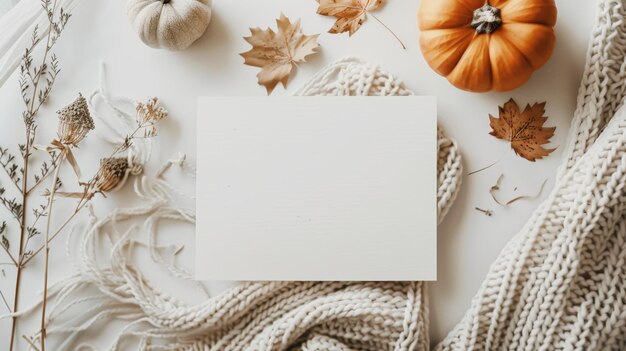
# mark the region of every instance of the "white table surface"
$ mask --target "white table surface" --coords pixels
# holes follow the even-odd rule
[[[536,193],[544,179],[549,179],[542,198],[546,196],[552,185],[575,106],[575,101],[585,59],[588,40],[595,17],[596,5],[594,1],[558,0],[557,45],[552,59],[522,87],[507,93],[474,94],[458,90],[428,68],[419,51],[416,12],[420,1],[392,0],[376,15],[397,33],[409,48],[403,50],[384,28],[373,20],[368,21],[354,36],[325,34],[334,20],[316,14],[317,3],[313,0],[214,0],[214,17],[206,34],[186,52],[170,52],[151,49],[142,44],[128,23],[123,0],[81,1],[56,49],[63,69],[48,105],[41,113],[41,135],[54,136],[56,121],[53,111],[73,100],[78,91],[88,94],[96,88],[99,60],[105,60],[107,67],[111,94],[128,96],[139,99],[157,95],[170,111],[171,119],[164,124],[153,155],[152,169],[181,151],[195,159],[195,123],[196,97],[217,95],[238,96],[264,96],[266,90],[256,84],[256,68],[243,65],[243,59],[237,54],[250,49],[241,37],[249,35],[248,28],[274,26],[274,20],[282,13],[293,19],[301,18],[305,34],[320,33],[321,53],[300,66],[288,89],[277,88],[273,95],[289,95],[327,64],[347,56],[354,56],[381,66],[404,80],[407,86],[418,94],[437,96],[440,123],[449,135],[457,140],[462,149],[465,170],[475,170],[496,161],[509,148],[506,143],[489,136],[488,114],[497,114],[497,107],[513,96],[520,104],[547,101],[548,125],[558,127],[552,145],[558,149],[546,159],[531,163],[509,152],[497,165],[481,173],[463,178],[462,190],[453,208],[439,229],[438,262],[438,282],[430,284],[431,334],[434,341],[440,340],[463,315],[489,267],[504,245],[523,225],[541,200],[519,202],[505,209],[494,203],[488,191],[500,174],[504,174],[502,197]],[[3,146],[14,145],[23,133],[20,115],[22,109],[16,75],[0,89],[1,122],[0,142]],[[24,307],[34,302],[41,287],[42,260],[34,260],[25,271],[22,300]],[[51,259],[51,282],[73,273],[74,269],[64,254],[64,237],[53,244]],[[97,159],[108,154],[102,143],[88,141],[77,156],[87,170],[94,170]],[[184,227],[183,233],[171,224],[166,224],[163,231],[169,241],[193,245],[193,228]],[[107,346],[112,332],[107,328],[93,328],[80,339]],[[122,194],[97,203],[100,213],[128,203],[131,196]],[[12,268],[5,268],[6,276],[0,275],[0,289],[11,299],[13,284]],[[27,316],[20,325],[19,334],[27,334],[36,331],[39,315]],[[10,328],[9,320],[0,321],[0,348],[5,350]],[[183,251],[182,263],[192,268],[193,249]],[[176,294],[189,295],[182,285],[167,286],[168,291]],[[476,206],[495,211],[493,218],[475,210]],[[215,294],[226,285],[212,281],[210,286]]]

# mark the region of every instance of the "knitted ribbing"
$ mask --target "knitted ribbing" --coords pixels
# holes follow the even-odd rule
[[[157,224],[161,218],[195,222],[195,211],[182,208],[172,199],[170,186],[159,171],[156,177],[144,177],[136,186],[136,193],[147,202],[136,208],[121,208],[102,218],[93,217],[88,229],[81,235],[78,253],[80,273],[50,288],[49,296],[53,303],[48,320],[47,335],[63,334],[63,343],[56,348],[62,350],[71,349],[82,332],[107,319],[115,318],[129,321],[111,348],[118,350],[122,340],[133,339],[141,350],[323,350],[337,351],[360,350],[425,350],[429,349],[426,285],[420,282],[247,282],[196,305],[191,305],[172,296],[148,280],[131,258],[133,253],[139,246],[134,228],[121,235],[110,228],[126,220],[144,221],[149,249],[154,262],[165,266],[175,278],[190,279],[189,274],[162,258],[163,247],[157,246]],[[354,59],[346,59],[329,66],[295,94],[298,95],[411,95],[399,80],[375,66],[365,64]],[[440,129],[438,136],[438,182],[437,203],[439,221],[443,218],[459,190],[461,175],[461,159],[455,143],[445,137]],[[82,307],[86,318],[64,323],[66,311]],[[111,255],[103,256],[98,248],[104,238],[114,241]],[[94,296],[83,297],[95,288],[99,293]],[[177,164],[187,165],[182,159],[168,164]],[[93,347],[82,344],[87,350]]]
[[[602,0],[600,4],[599,19],[594,29],[570,136],[563,163],[558,172],[554,189],[546,201],[541,204],[521,231],[508,243],[494,263],[463,319],[436,349],[443,350],[626,350],[626,344],[626,109],[622,106],[626,84],[626,13],[623,0]]]

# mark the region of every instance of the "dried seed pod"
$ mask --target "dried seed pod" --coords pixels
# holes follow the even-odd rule
[[[79,95],[73,103],[65,107],[57,112],[59,117],[58,134],[60,140],[62,144],[77,146],[86,136],[89,132],[95,128],[94,123],[89,111],[85,98],[79,92]]]
[[[117,189],[123,185],[129,172],[129,164],[127,159],[122,157],[113,157],[109,158],[101,159],[100,166],[95,178],[94,190],[98,192],[105,193],[113,191]]]

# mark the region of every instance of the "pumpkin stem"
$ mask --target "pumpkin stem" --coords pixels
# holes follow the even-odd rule
[[[161,1],[162,4],[166,4],[170,2],[172,0],[158,0],[156,1]]]
[[[472,27],[475,28],[477,33],[482,34],[489,34],[494,32],[502,23],[499,9],[492,6],[487,3],[481,7],[475,10],[473,14],[473,19],[471,23]]]

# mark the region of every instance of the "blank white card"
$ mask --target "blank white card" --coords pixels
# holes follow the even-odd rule
[[[200,98],[198,104],[198,132],[196,278],[201,279],[230,280],[347,280],[370,281],[399,280],[436,280],[436,102],[434,97],[291,97],[287,98]]]

